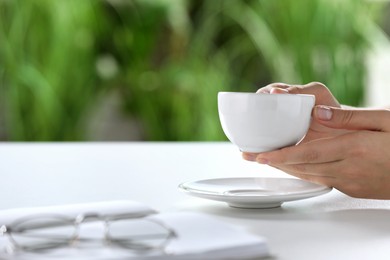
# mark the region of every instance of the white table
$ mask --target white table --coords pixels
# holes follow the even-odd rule
[[[190,197],[178,191],[176,186],[181,182],[215,177],[252,176],[286,177],[286,174],[266,166],[248,162],[241,159],[238,149],[229,143],[141,143],[0,143],[0,209],[110,200],[125,199],[140,201],[162,211],[174,211],[185,210],[205,212],[232,223],[240,225],[252,232],[267,238],[274,259],[390,259],[390,201],[363,200],[351,198],[335,190],[322,196],[299,201],[284,203],[280,208],[256,210],[231,208],[223,203]]]

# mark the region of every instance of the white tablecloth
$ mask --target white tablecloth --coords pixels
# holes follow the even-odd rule
[[[390,259],[390,201],[353,199],[335,190],[322,196],[293,202],[286,202],[279,208],[258,210],[230,208],[224,203],[189,197],[177,190],[178,183],[187,181],[220,177],[238,177],[247,176],[270,177],[286,177],[287,175],[270,167],[244,161],[236,147],[229,143],[222,142],[212,143],[134,143],[0,143],[0,209],[88,202],[127,199],[142,202],[162,212],[170,212],[186,210],[207,213],[232,223],[240,225],[250,232],[266,237],[274,259]]]

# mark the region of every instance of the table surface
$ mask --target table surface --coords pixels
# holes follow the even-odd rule
[[[0,209],[127,199],[142,202],[162,212],[173,211],[194,211],[207,213],[228,222],[240,225],[249,231],[267,238],[273,259],[390,259],[390,201],[354,199],[334,190],[324,195],[308,199],[284,203],[282,207],[270,209],[240,209],[228,207],[225,203],[191,197],[177,190],[178,183],[203,179],[223,177],[289,177],[285,174],[268,166],[244,161],[236,147],[226,142],[129,142],[123,143],[0,143]]]

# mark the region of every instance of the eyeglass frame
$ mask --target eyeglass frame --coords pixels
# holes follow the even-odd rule
[[[17,249],[27,251],[35,251],[40,248],[28,248],[23,246],[15,240],[12,234],[18,232],[12,231],[18,225],[29,220],[38,219],[51,218],[63,221],[62,223],[67,223],[72,224],[75,233],[65,242],[63,244],[52,247],[50,249],[60,248],[66,245],[70,246],[79,240],[79,232],[81,224],[94,221],[102,221],[105,227],[104,234],[104,241],[129,250],[137,252],[138,251],[146,252],[158,250],[165,254],[170,254],[165,250],[168,243],[173,239],[178,237],[176,232],[171,228],[165,224],[155,219],[145,218],[151,215],[150,213],[144,213],[133,213],[114,215],[103,215],[96,213],[86,213],[80,214],[75,217],[71,217],[59,214],[41,214],[26,216],[18,219],[8,225],[0,225],[0,236],[7,235],[13,246]],[[115,241],[109,236],[109,225],[111,222],[123,220],[139,220],[141,219],[156,224],[163,228],[167,231],[167,236],[161,245],[151,248],[140,249],[130,247]],[[46,228],[46,226],[41,228]]]

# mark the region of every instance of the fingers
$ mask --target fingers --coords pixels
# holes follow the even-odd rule
[[[283,164],[287,165],[300,164],[310,164],[323,163],[343,160],[348,153],[348,138],[347,136],[343,138],[333,138],[321,139],[294,146],[284,148],[279,150],[257,154],[244,153],[243,158],[250,161],[256,161],[263,164],[271,164],[278,165]]]
[[[355,170],[360,167],[356,162],[353,164],[355,168],[351,168],[351,162],[347,159],[341,160],[328,162],[318,163],[304,163],[288,164],[269,162],[269,165],[282,171],[288,174],[307,181],[327,186],[336,188],[345,193],[353,196],[357,196],[360,192],[354,193],[356,179],[356,175]]]
[[[324,185],[329,187],[333,187],[350,196],[360,198],[385,199],[389,198],[390,195],[388,187],[385,181],[386,177],[377,179],[378,176],[373,176],[371,171],[365,169],[364,165],[360,165],[357,161],[353,161],[343,160],[343,161],[320,164],[296,165],[280,165],[272,166],[291,175],[307,181]],[[368,175],[367,172],[371,172]]]
[[[282,93],[299,94],[311,94],[315,95],[317,94],[321,94],[325,91],[329,91],[325,85],[321,83],[317,82],[311,82],[311,83],[304,85],[293,85],[282,83],[272,83],[258,90],[257,93],[271,93],[276,89],[277,91],[281,91]]]
[[[256,93],[270,93],[275,89],[281,91],[283,91],[283,93],[288,93],[288,90],[287,90],[290,86],[290,85],[282,83],[272,83],[268,85],[259,89],[258,89]]]
[[[340,129],[357,130],[386,131],[385,132],[390,131],[390,110],[378,110],[356,109],[345,109],[337,108],[326,106],[316,106],[313,111],[313,117],[320,123],[328,127]]]
[[[334,153],[334,145],[340,145],[340,147],[348,147],[345,145],[341,145],[340,141],[324,139],[321,140],[315,141],[300,145],[285,148],[275,151],[257,154],[251,153],[243,153],[243,158],[250,161],[255,161],[262,164],[266,164],[283,171],[293,176],[312,182],[332,187],[338,184],[337,175],[332,175],[337,173],[345,154],[343,149],[336,149]]]
[[[319,174],[307,173],[302,172],[293,170],[290,168],[282,167],[278,167],[272,166],[292,176],[311,182],[323,185],[330,187],[334,187],[338,184],[339,180],[334,176],[328,176]]]
[[[273,83],[259,89],[256,93],[263,93],[278,94],[282,93],[297,94],[310,94],[316,96],[316,104],[328,105],[335,107],[340,107],[340,105],[336,99],[333,96],[329,90],[324,84],[317,82],[312,82],[305,85],[291,85],[283,83]]]

